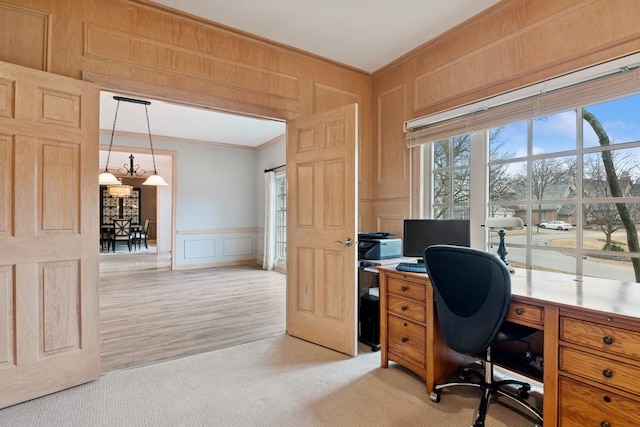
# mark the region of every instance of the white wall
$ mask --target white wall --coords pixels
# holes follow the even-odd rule
[[[168,215],[166,206],[159,207],[159,222],[171,232],[171,217],[175,218],[175,233],[172,237],[175,242],[174,264],[176,269],[183,269],[255,262],[261,262],[263,249],[264,205],[264,169],[284,164],[286,157],[286,144],[284,134],[281,140],[261,150],[239,148],[190,142],[185,140],[155,137],[153,141],[154,149],[163,152],[175,152],[174,176],[158,167],[158,173],[165,178],[170,177],[174,182],[175,194],[164,195],[164,199],[174,199],[175,205]],[[136,147],[146,151],[149,147],[148,137],[144,135],[125,134],[120,136],[116,135],[114,147]],[[99,142],[103,145],[109,145],[110,133],[101,133]],[[101,152],[101,168],[104,169],[104,154]],[[160,188],[159,197],[170,189]],[[151,165],[141,164],[143,169],[152,169]],[[112,159],[110,166],[121,166]]]

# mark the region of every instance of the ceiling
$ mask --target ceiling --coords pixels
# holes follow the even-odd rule
[[[371,73],[494,4],[500,0],[399,0],[395,1],[345,0],[302,1],[298,0],[151,0],[154,2],[308,52]],[[153,103],[148,106],[151,134],[228,144],[257,147],[286,132],[286,123],[225,114],[147,99]],[[147,125],[143,105],[121,102],[115,130],[147,134]],[[113,93],[102,92],[100,108],[100,128],[111,131],[117,102],[113,100]]]
[[[401,56],[495,4],[498,0],[339,0],[306,1],[302,0],[151,0],[154,2],[287,45],[372,73]]]
[[[216,143],[229,144],[251,147],[256,147],[277,137],[286,132],[286,124],[282,122],[252,118],[217,112],[211,110],[196,108],[149,99],[136,97],[152,102],[147,107],[149,119],[149,126],[152,136],[158,135]],[[140,104],[121,101],[119,107],[117,101],[113,99],[114,95],[132,98],[130,95],[102,91],[100,97],[100,129],[112,131],[114,126],[114,120],[117,107],[118,113],[114,129],[118,131],[148,134],[148,129],[144,105]]]

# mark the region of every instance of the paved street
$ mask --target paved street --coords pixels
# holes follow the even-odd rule
[[[595,258],[587,257],[584,261],[584,274],[626,281],[636,281],[633,269],[630,264],[620,265]],[[575,256],[554,250],[537,250],[533,249],[533,265],[543,266],[552,270],[574,274]],[[570,231],[542,230],[538,233],[534,228],[532,238],[534,246],[547,247],[550,240],[561,238],[570,238],[575,235],[575,230]],[[524,244],[526,235],[519,235],[509,236],[508,232],[505,240],[508,251],[507,259],[516,264],[525,264],[525,249],[510,246],[510,244]],[[604,238],[604,233],[596,231],[585,231],[585,237]],[[616,234],[616,240],[626,240],[623,234]],[[498,250],[495,245],[492,251]]]

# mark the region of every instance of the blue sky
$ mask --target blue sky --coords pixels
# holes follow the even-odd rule
[[[612,144],[633,141],[640,141],[640,95],[636,95],[586,107],[600,121],[608,135]],[[576,114],[574,110],[535,120],[533,124],[533,154],[549,153],[575,149],[576,145]],[[508,151],[516,157],[525,156],[527,152],[527,135],[526,122],[520,122],[504,127],[500,138],[507,141],[501,151]],[[599,145],[598,140],[592,128],[585,121],[584,134],[584,147],[594,147]]]

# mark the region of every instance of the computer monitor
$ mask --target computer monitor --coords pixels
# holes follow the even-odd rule
[[[445,244],[470,247],[470,221],[458,219],[437,220],[433,219],[404,219],[403,248],[403,256],[409,258],[418,258],[418,262],[422,261],[423,254],[426,247],[436,244]]]

